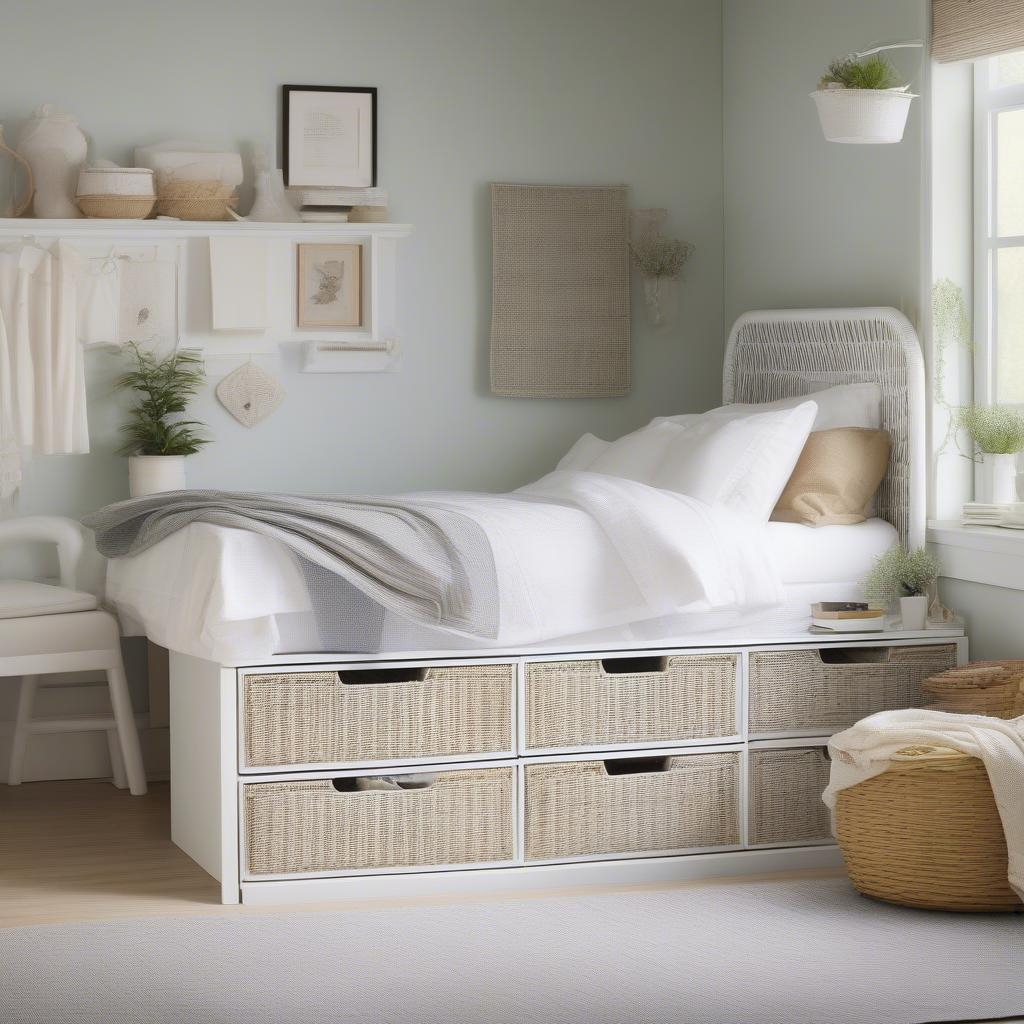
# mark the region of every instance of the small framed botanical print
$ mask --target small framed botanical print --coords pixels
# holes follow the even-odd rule
[[[377,185],[377,90],[373,87],[335,87],[286,85],[282,87],[283,147],[283,172],[286,185],[293,188],[363,188]]]
[[[362,325],[361,295],[361,276],[362,246],[358,244],[298,244],[297,287],[297,323],[300,328],[331,328],[358,327]]]

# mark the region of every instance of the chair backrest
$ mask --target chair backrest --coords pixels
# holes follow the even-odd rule
[[[58,556],[61,586],[71,589],[79,589],[79,569],[85,547],[86,531],[79,523],[69,518],[53,516],[33,516],[0,521],[0,547],[31,543],[48,543],[56,546]]]

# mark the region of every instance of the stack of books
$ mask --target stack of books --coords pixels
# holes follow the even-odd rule
[[[811,605],[812,619],[811,632],[821,633],[840,632],[867,632],[884,630],[884,610],[871,608],[864,602],[820,602]]]
[[[961,517],[961,526],[999,526],[1003,524],[1007,506],[998,504],[975,502],[966,502],[963,507]]]
[[[304,221],[315,222],[346,222],[349,218],[349,213],[353,207],[367,207],[380,208],[385,212],[388,204],[388,194],[380,188],[325,188],[305,188],[289,190],[297,194],[301,205],[300,214]]]

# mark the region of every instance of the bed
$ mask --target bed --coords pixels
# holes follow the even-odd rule
[[[542,622],[545,643],[597,647],[632,641],[661,641],[707,634],[719,642],[751,636],[780,637],[805,631],[811,601],[855,599],[860,582],[875,559],[899,540],[921,544],[924,522],[923,367],[917,338],[908,320],[892,309],[754,312],[741,317],[732,330],[725,359],[723,396],[726,403],[763,403],[810,393],[838,384],[875,383],[882,389],[882,420],[893,441],[889,467],[877,496],[877,515],[860,525],[813,528],[790,523],[768,523],[763,542],[783,588],[773,601],[748,604],[742,614],[706,609],[629,621],[604,598],[631,586],[597,524],[576,509],[548,506],[543,511],[548,543],[533,546],[522,538],[514,506],[498,515],[499,559],[512,560],[519,585],[513,600],[502,599],[502,620],[495,641],[422,625],[365,597],[349,584],[339,584],[339,613],[328,617],[312,608],[308,582],[292,552],[274,540],[249,531],[199,522],[186,527],[139,555],[110,562],[107,591],[128,633],[142,633],[167,648],[225,664],[280,654],[323,651],[358,653],[532,649]]]

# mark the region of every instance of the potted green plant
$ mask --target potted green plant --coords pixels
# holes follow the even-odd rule
[[[959,409],[958,424],[969,436],[974,447],[974,457],[978,470],[976,478],[977,501],[995,504],[1008,504],[1018,501],[1016,482],[1018,453],[1024,450],[1024,416],[1005,406],[969,406]]]
[[[645,300],[652,326],[659,327],[671,318],[675,293],[674,285],[680,278],[683,268],[693,252],[693,245],[679,239],[652,237],[630,244],[630,252],[643,280]]]
[[[929,593],[941,571],[941,563],[924,547],[909,549],[901,545],[892,548],[877,559],[864,583],[864,587],[869,605],[887,609],[899,598],[902,624],[904,629],[923,629],[926,623],[929,604]]]
[[[129,457],[129,490],[132,497],[185,488],[185,457],[195,453],[210,440],[197,432],[204,424],[181,418],[205,379],[201,358],[192,352],[178,351],[162,359],[132,343],[129,349],[134,366],[116,381],[116,389],[134,392],[138,400],[131,410],[129,420],[121,429],[127,439],[119,452]]]
[[[901,142],[914,93],[909,93],[907,84],[900,84],[899,78],[891,63],[884,57],[875,54],[861,57],[854,55],[832,61],[812,97],[815,101],[823,133],[828,141],[840,143],[888,144]]]

